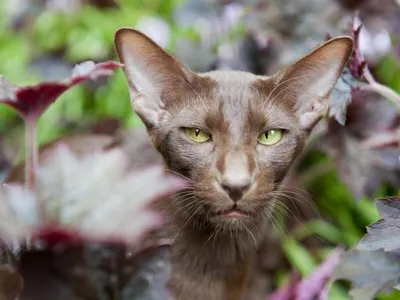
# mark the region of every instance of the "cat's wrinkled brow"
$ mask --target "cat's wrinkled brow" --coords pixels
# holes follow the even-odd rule
[[[183,127],[199,127],[209,131],[230,132],[233,136],[242,135],[246,132],[260,133],[269,129],[278,128],[289,130],[295,129],[294,108],[291,101],[282,101],[282,96],[289,97],[290,95],[284,94],[275,81],[267,78],[239,72],[219,72],[204,73],[178,92],[172,90],[168,93],[162,95],[163,99],[167,104],[167,108],[173,122]]]

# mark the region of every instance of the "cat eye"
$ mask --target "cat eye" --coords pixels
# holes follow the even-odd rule
[[[258,142],[264,145],[273,145],[277,143],[282,139],[283,131],[284,130],[278,129],[272,129],[263,133],[258,136]]]
[[[210,140],[211,136],[210,134],[198,128],[184,128],[185,133],[186,137],[195,142],[199,143],[203,143],[209,140]]]

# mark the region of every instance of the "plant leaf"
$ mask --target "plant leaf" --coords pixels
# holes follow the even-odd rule
[[[400,254],[399,250],[400,246],[400,197],[385,197],[377,200],[377,205],[378,211],[382,218],[376,222],[367,227],[368,234],[362,238],[358,246],[358,249],[363,250],[377,250],[382,249],[386,252],[396,252]]]
[[[392,104],[386,101],[379,96],[370,92],[364,91],[357,89],[353,89],[352,94],[352,102],[347,106],[346,126],[342,126],[332,119],[328,121],[328,129],[326,133],[320,141],[320,146],[336,160],[339,176],[349,187],[355,198],[359,199],[365,196],[373,196],[383,183],[389,183],[395,186],[400,186],[400,165],[398,162],[398,149],[389,145],[378,148],[367,147],[364,143],[379,134],[393,130],[396,125],[397,113]]]
[[[91,61],[87,61],[76,66],[72,71],[71,77],[63,81],[45,82],[32,86],[25,86],[19,87],[10,83],[5,77],[0,76],[0,102],[10,106],[16,110],[24,119],[29,118],[36,119],[48,108],[50,104],[55,102],[58,97],[73,86],[83,81],[90,79],[94,80],[100,77],[113,75],[113,69],[122,66],[119,63],[111,61],[96,64]]]
[[[150,300],[164,300],[173,299],[166,287],[167,281],[169,280],[172,270],[172,265],[170,261],[170,248],[167,246],[162,246],[160,247],[148,248],[143,251],[134,257],[135,261],[138,266],[136,274],[130,278],[124,289],[122,297],[123,300],[135,299]]]
[[[331,94],[329,105],[329,116],[334,118],[340,125],[344,126],[346,122],[347,107],[351,103],[352,95],[352,90],[357,87],[361,85],[362,83],[354,78],[351,73],[349,69],[346,67],[339,78],[337,83]]]
[[[319,300],[327,299],[327,289],[326,285],[331,276],[335,269],[343,253],[343,249],[337,248],[330,255],[311,275],[304,279],[298,284],[296,294],[296,300],[313,300],[317,295]]]
[[[372,136],[363,142],[364,147],[373,148],[395,147],[400,148],[400,127],[395,128],[395,129],[385,132],[378,133]]]
[[[354,37],[354,48],[353,53],[348,64],[349,68],[350,71],[353,77],[359,79],[363,77],[365,69],[367,68],[367,63],[360,49],[360,34],[362,26],[362,24],[358,17],[353,18],[352,29],[352,33]]]
[[[352,282],[352,289],[350,293],[354,300],[372,300],[378,292],[390,290],[396,286],[400,276],[400,257],[396,255],[385,252],[381,250],[373,251],[364,251],[355,249],[350,251],[345,254],[334,273],[334,279],[346,279]]]
[[[332,252],[332,253],[311,275],[306,278],[302,280],[291,279],[288,286],[285,287],[272,294],[268,299],[273,300],[310,300],[317,299],[322,300],[327,299],[328,291],[328,286],[327,284],[335,269],[343,252],[344,249],[338,248]]]
[[[26,236],[43,239],[51,246],[61,241],[67,242],[80,239],[97,242],[101,241],[128,244],[134,245],[146,232],[161,224],[161,216],[149,208],[150,204],[157,199],[167,196],[186,186],[185,182],[181,179],[172,175],[165,174],[161,166],[145,169],[139,172],[127,172],[127,158],[122,150],[117,149],[104,152],[97,152],[79,157],[75,156],[67,147],[59,146],[54,151],[43,163],[39,170],[37,178],[36,196],[18,186],[8,187],[8,193],[2,192],[0,196],[0,231],[6,242],[11,243],[16,239],[21,239]]]
[[[31,233],[30,229],[38,224],[38,211],[37,200],[30,190],[26,190],[22,186],[14,185],[3,185],[0,189],[0,236],[7,244],[11,244],[16,241],[24,238]]]

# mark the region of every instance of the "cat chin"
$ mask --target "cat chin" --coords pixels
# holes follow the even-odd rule
[[[254,226],[254,224],[257,223],[253,216],[248,216],[250,215],[234,212],[226,214],[222,214],[215,216],[212,218],[212,222],[215,226],[223,229],[229,231],[237,232],[241,231],[248,230],[249,226],[255,227]]]

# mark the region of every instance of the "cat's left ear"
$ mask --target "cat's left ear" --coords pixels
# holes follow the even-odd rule
[[[347,36],[342,36],[330,40],[315,49],[302,58],[273,77],[276,83],[276,93],[280,93],[285,102],[292,107],[294,107],[302,128],[306,130],[311,130],[316,123],[324,116],[328,108],[329,97],[341,73],[353,50],[353,39]]]

